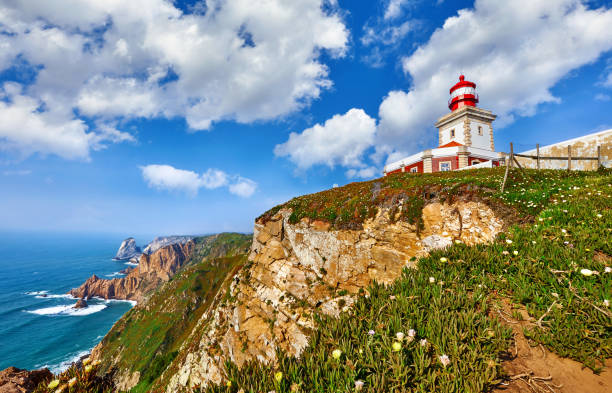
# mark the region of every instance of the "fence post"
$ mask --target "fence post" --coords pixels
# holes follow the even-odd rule
[[[512,165],[513,159],[514,159],[513,150],[513,145],[511,141],[510,146],[510,156],[509,156],[507,161],[506,162],[506,168],[503,180],[501,187],[501,192],[503,193],[504,191],[507,178],[509,170]]]
[[[539,144],[536,144],[537,156],[537,168],[539,171],[540,167],[540,157],[539,148]]]
[[[568,145],[568,171],[571,171],[571,147],[572,146]]]
[[[601,147],[599,144],[597,147],[597,169],[599,169],[600,168],[602,164],[601,159]]]

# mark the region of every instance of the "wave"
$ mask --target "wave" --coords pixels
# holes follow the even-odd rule
[[[71,305],[67,305],[48,307],[35,310],[26,310],[26,312],[39,315],[53,316],[54,315],[79,316],[83,316],[92,314],[101,311],[108,306],[105,304],[96,304],[94,305],[90,305],[86,308],[76,309]]]
[[[36,296],[39,295],[44,295],[48,293],[48,291],[44,290],[40,291],[33,291],[25,292],[26,295]]]
[[[104,275],[107,277],[126,276],[124,275],[126,274],[119,272],[115,272],[113,273]]]
[[[87,351],[81,351],[73,355],[69,355],[69,358],[57,364],[51,365],[46,365],[48,364],[38,366],[35,368],[49,368],[50,371],[55,374],[59,374],[67,369],[75,362],[79,361],[83,357],[91,353],[91,349]]]
[[[44,290],[42,291],[32,291],[24,293],[27,295],[33,296],[36,298],[40,299],[59,298],[72,299],[76,299],[75,297],[70,294],[49,294],[48,291]]]
[[[123,263],[126,265],[133,266],[137,266],[139,265],[138,263],[128,262]]]
[[[121,299],[106,299],[96,296],[94,296],[93,299],[94,299],[102,301],[106,304],[114,302],[126,302],[131,304],[132,306],[132,307],[136,305],[137,303],[137,302],[133,300]]]

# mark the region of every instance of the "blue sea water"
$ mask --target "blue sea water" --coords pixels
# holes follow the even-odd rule
[[[78,286],[94,273],[102,278],[120,277],[117,272],[126,267],[126,263],[112,260],[123,238],[112,235],[62,234],[40,233],[0,233],[0,369],[12,366],[29,369],[47,367],[56,372],[66,368],[72,362],[92,349],[122,315],[133,306],[130,302],[92,299],[86,309],[76,310],[72,308],[76,300],[65,294],[71,289]]]

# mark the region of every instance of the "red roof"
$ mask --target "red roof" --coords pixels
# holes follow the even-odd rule
[[[464,145],[455,141],[452,141],[444,145],[438,146],[438,148],[451,147],[459,146],[463,146]]]
[[[455,90],[460,88],[463,87],[469,87],[476,88],[476,84],[475,83],[470,81],[466,81],[464,75],[460,75],[458,83],[451,87],[449,93],[452,94]]]

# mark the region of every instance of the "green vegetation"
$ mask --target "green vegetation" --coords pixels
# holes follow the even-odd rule
[[[245,254],[237,256],[211,259],[187,268],[158,290],[143,307],[137,307],[131,310],[115,324],[109,333],[102,341],[103,364],[106,369],[110,366],[140,372],[141,377],[137,386],[131,392],[148,392],[150,387],[177,355],[179,348],[202,315],[208,308],[228,274],[247,260]]]
[[[153,294],[149,300],[126,313],[113,327],[102,341],[102,372],[109,372],[113,368],[133,372],[140,371],[140,381],[131,392],[148,392],[151,386],[178,354],[178,350],[201,316],[208,308],[227,276],[245,263],[252,236],[234,233],[225,233],[195,239],[195,250],[183,269]]]
[[[437,201],[450,202],[458,198],[463,199],[475,198],[486,202],[498,210],[504,209],[509,201],[499,193],[503,168],[454,172],[440,172],[428,175],[407,173],[391,175],[383,178],[365,182],[353,183],[321,192],[297,197],[284,204],[277,206],[260,216],[258,220],[265,223],[283,207],[293,210],[289,220],[293,224],[304,218],[329,222],[332,229],[361,229],[364,221],[375,216],[381,207],[391,207],[393,213],[401,213],[392,215],[392,219],[399,219],[420,226],[422,209],[425,204]],[[535,208],[516,203],[512,205],[519,213],[529,215],[537,212]],[[532,172],[536,182],[557,176],[550,171]],[[549,190],[543,189],[545,195],[550,195]],[[507,214],[517,212],[506,209]],[[548,198],[542,195],[538,200]]]
[[[109,393],[114,392],[113,384],[109,376],[99,377],[97,374],[99,364],[90,364],[89,360],[85,360],[83,364],[71,367],[67,370],[57,375],[54,380],[42,382],[32,393],[63,392],[104,393]]]
[[[609,308],[609,298],[612,291],[612,232],[611,223],[612,173],[609,169],[596,172],[528,171],[525,179],[516,171],[510,174],[508,191],[498,192],[503,172],[499,169],[428,175],[398,175],[294,199],[284,206],[294,208],[293,221],[303,218],[324,219],[338,213],[332,223],[337,227],[356,227],[382,203],[402,195],[429,197],[424,193],[434,193],[436,198],[478,197],[503,210],[502,204],[530,218],[526,224],[512,226],[492,244],[468,247],[460,243],[419,260],[418,268],[404,270],[403,277],[387,288],[374,284],[368,290],[370,296],[361,296],[350,312],[337,319],[319,315],[310,344],[298,360],[280,353],[276,367],[251,363],[239,370],[232,364],[227,365],[228,386],[211,386],[202,392],[267,392],[350,392],[358,390],[369,392],[486,392],[504,378],[501,363],[511,344],[511,329],[500,323],[501,304],[505,302],[528,311],[533,321],[524,330],[525,336],[562,356],[577,360],[596,372],[600,372],[604,361],[612,356],[612,314]],[[281,207],[261,216],[263,221]],[[398,340],[397,333],[403,333],[403,340]]]

